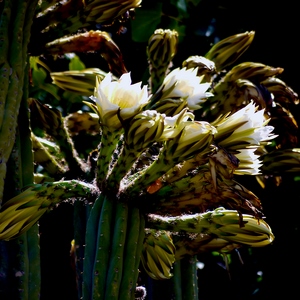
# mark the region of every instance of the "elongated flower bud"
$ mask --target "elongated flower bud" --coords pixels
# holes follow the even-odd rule
[[[150,215],[147,226],[159,230],[167,230],[175,232],[200,233],[209,234],[231,242],[256,247],[260,247],[268,245],[273,242],[274,236],[270,227],[263,219],[258,219],[252,215],[244,214],[240,215],[236,210],[227,210],[222,207],[205,213],[189,215],[185,215],[178,217],[164,217],[156,215]]]
[[[90,22],[92,21],[97,23],[106,24],[111,22],[119,17],[121,17],[127,12],[140,6],[142,0],[118,0],[110,1],[100,0],[96,1],[92,0],[86,0],[85,3],[85,10],[87,14],[87,21]]]
[[[201,153],[205,156],[206,154],[211,152],[212,148],[211,148],[213,137],[216,132],[215,127],[204,121],[195,121],[191,122],[184,127],[181,132],[177,137],[166,142],[165,149],[165,157],[171,160],[178,161],[182,161],[190,158],[199,153]]]
[[[59,72],[51,72],[50,75],[53,81],[51,82],[64,90],[79,94],[85,96],[90,96],[94,93],[96,78],[97,76],[102,81],[107,74],[107,73],[97,68],[88,68],[81,70],[74,70]],[[117,78],[114,79],[117,80]]]
[[[32,227],[47,210],[53,208],[57,204],[64,200],[72,198],[83,198],[87,199],[96,197],[97,191],[93,185],[74,180],[66,181],[50,182],[41,184],[36,184],[26,190],[8,201],[3,205],[0,211],[0,240],[8,240],[17,237]]]
[[[261,172],[266,175],[290,173],[298,173],[300,170],[300,148],[294,148],[292,149],[279,149],[263,155],[259,158],[262,163]]]
[[[235,181],[231,178],[227,179],[227,171],[225,167],[225,177],[222,168],[216,167],[217,178],[212,173],[209,163],[198,167],[196,173],[192,171],[186,176],[176,181],[169,183],[164,181],[164,175],[159,182],[160,186],[154,193],[148,194],[146,204],[150,211],[156,214],[166,214],[175,216],[184,213],[199,212],[203,212],[210,209],[224,206],[251,214],[255,215],[257,218],[261,218],[262,214],[260,199],[245,187]]]
[[[270,93],[274,96],[274,102],[277,102],[283,105],[285,104],[290,105],[287,103],[298,105],[299,103],[299,97],[297,93],[283,81],[278,78],[274,77],[270,77],[261,82],[261,84],[267,88]]]
[[[120,76],[127,71],[123,61],[123,57],[121,52],[118,46],[114,42],[108,33],[103,31],[94,31],[92,30],[87,32],[81,33],[74,35],[65,37],[58,39],[46,44],[45,48],[44,53],[48,53],[54,55],[61,55],[67,53],[74,53],[72,52],[81,53],[79,52],[85,53],[91,51],[96,51],[100,52],[101,56],[107,61],[110,71],[116,75]]]
[[[190,234],[175,234],[171,234],[174,244],[176,248],[175,257],[176,261],[188,256],[192,256],[202,254],[200,253],[210,252],[229,253],[236,249],[242,248],[242,245],[237,243],[233,243],[221,238],[212,236],[213,235],[203,233],[195,234],[196,233]]]
[[[146,234],[145,238],[141,257],[141,261],[144,268],[148,275],[153,279],[157,280],[170,279],[172,276],[171,271],[173,264],[175,261],[175,247],[173,243],[172,239],[169,233],[165,231],[159,231],[159,232],[152,230],[146,230]]]
[[[50,135],[55,137],[59,136],[63,129],[63,120],[61,112],[56,108],[48,106],[48,105],[42,103],[35,99],[31,98],[30,100],[29,98],[29,104],[32,114],[32,123],[36,126],[44,130]]]
[[[231,65],[248,49],[252,42],[254,38],[255,32],[253,31],[247,32],[234,35],[226,38],[222,40],[217,43],[206,53],[205,57],[215,63],[216,69],[218,71],[220,71]]]
[[[251,62],[244,62],[234,66],[229,72],[228,71],[224,77],[224,81],[234,81],[238,79],[248,79],[252,81],[260,82],[270,77],[273,77],[281,74],[284,70],[283,68],[269,66],[261,63]]]
[[[163,80],[173,58],[177,51],[178,41],[178,32],[174,30],[165,29],[156,29],[149,39],[148,43],[147,52],[149,63],[150,72],[151,78],[151,88],[152,92],[155,92],[161,84]]]

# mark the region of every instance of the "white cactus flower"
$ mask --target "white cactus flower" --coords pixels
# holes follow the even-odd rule
[[[162,85],[162,91],[163,93],[162,98],[182,98],[187,99],[187,103],[189,108],[193,110],[199,109],[204,101],[205,102],[206,98],[213,96],[213,94],[207,91],[210,86],[210,83],[200,83],[202,79],[202,76],[197,76],[197,68],[193,69],[180,68],[176,68],[169,73],[165,78]]]
[[[215,124],[217,131],[215,138],[218,142],[219,145],[229,150],[236,150],[246,148],[253,146],[259,146],[268,143],[268,141],[276,137],[272,132],[275,128],[272,126],[267,126],[268,120],[265,119],[264,114],[264,110],[257,110],[257,108],[253,102],[250,102],[248,105],[231,115],[220,121],[220,123]]]
[[[115,81],[112,80],[112,74],[108,73],[102,81],[98,77],[96,80],[96,85],[94,95],[90,97],[96,103],[101,125],[111,128],[120,129],[122,125],[121,121],[131,118],[142,110],[143,106],[147,104],[149,99],[148,91],[146,85],[142,87],[140,82],[138,83],[132,84],[130,73],[126,73],[121,76],[119,80]],[[121,118],[120,120],[118,116],[118,110]]]

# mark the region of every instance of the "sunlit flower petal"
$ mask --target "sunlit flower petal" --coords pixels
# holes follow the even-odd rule
[[[117,129],[123,127],[118,116],[118,110],[120,110],[120,116],[122,120],[126,120],[132,117],[140,111],[141,111],[142,107],[147,104],[149,98],[148,94],[147,85],[141,87],[141,83],[132,84],[130,73],[126,73],[121,76],[119,80],[115,81],[112,80],[112,74],[109,72],[103,80],[97,79],[96,83],[95,94],[90,98],[96,102],[101,125]]]
[[[202,79],[202,76],[197,76],[197,68],[194,69],[178,68],[172,71],[168,74],[164,80],[162,87],[162,91],[163,93],[162,98],[182,98],[187,99],[188,107],[194,110],[200,108],[202,103],[207,99],[205,98],[212,96],[213,94],[207,91],[210,86],[210,83],[200,83]]]
[[[262,162],[259,159],[260,156],[255,154],[256,148],[252,148],[254,149],[241,149],[237,151],[240,152],[234,155],[239,159],[239,164],[238,168],[234,171],[235,174],[240,175],[257,175],[261,173],[260,167],[262,166]]]
[[[258,146],[276,137],[272,132],[275,128],[272,126],[266,126],[268,120],[265,119],[264,114],[264,110],[257,111],[257,108],[253,102],[251,102],[246,106],[235,113],[231,115],[220,121],[220,123],[216,122],[217,133],[215,137],[218,144],[228,150],[235,150],[253,146]]]

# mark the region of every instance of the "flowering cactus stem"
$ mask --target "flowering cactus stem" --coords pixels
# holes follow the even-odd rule
[[[122,131],[118,130],[110,131],[107,127],[103,126],[102,129],[101,144],[100,142],[99,153],[97,163],[97,183],[100,188],[102,184],[108,174],[109,170],[109,166],[113,156],[115,150],[119,141]]]
[[[124,146],[119,156],[117,161],[107,179],[107,187],[117,190],[121,180],[132,166],[139,156],[141,154],[130,149],[125,145]]]

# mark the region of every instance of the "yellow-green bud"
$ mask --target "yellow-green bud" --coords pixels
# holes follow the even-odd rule
[[[248,79],[253,81],[260,82],[270,77],[276,76],[281,74],[284,70],[283,68],[269,66],[261,63],[249,62],[244,62],[239,64],[234,67],[228,72],[226,74],[223,79],[225,81],[235,81],[239,79]]]
[[[168,279],[172,277],[171,271],[173,264],[175,261],[175,252],[176,250],[171,237],[167,231],[163,231],[147,230],[144,243],[141,257],[141,261],[144,268],[147,273],[152,279],[159,280]]]
[[[123,17],[127,12],[140,6],[142,0],[118,0],[110,1],[100,0],[96,1],[92,0],[85,0],[85,6],[84,11],[87,16],[86,21],[88,22],[92,22],[104,24],[110,24],[116,19]]]
[[[226,38],[222,40],[217,43],[206,53],[205,57],[215,63],[216,69],[217,71],[221,71],[230,65],[231,65],[248,49],[252,42],[254,38],[255,32],[253,31],[247,32],[234,35]]]
[[[166,29],[167,30],[161,29],[157,29],[151,36],[148,42],[147,53],[149,61],[150,61],[151,67],[155,68],[159,68],[162,66],[168,67],[170,63],[177,51],[178,41],[178,32],[174,30]]]
[[[167,72],[173,58],[177,51],[178,39],[178,33],[174,30],[165,29],[167,30],[160,29],[156,29],[154,33],[150,38],[148,42],[147,53],[149,62],[149,66],[151,78],[151,91],[154,92],[158,89],[162,82]]]

